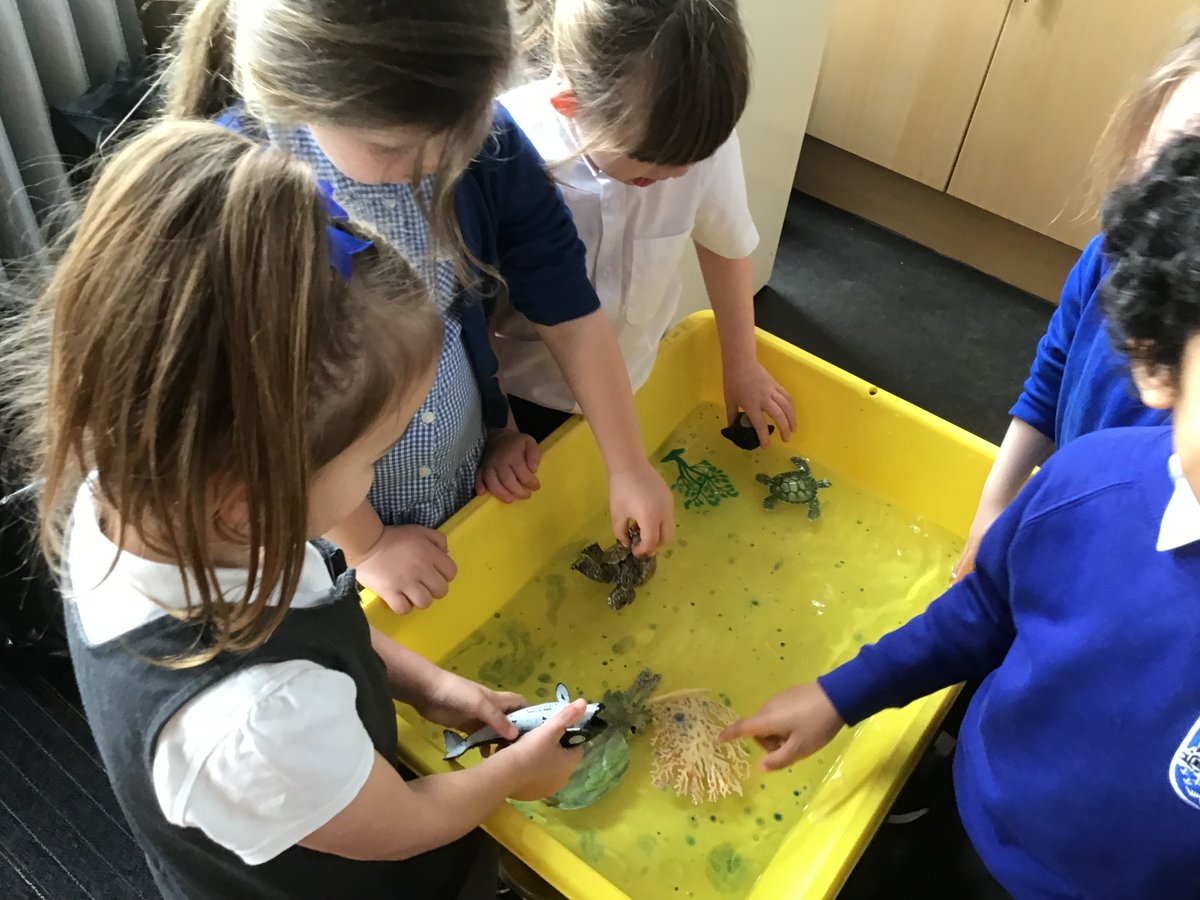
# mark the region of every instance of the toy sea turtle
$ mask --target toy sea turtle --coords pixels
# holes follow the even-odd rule
[[[820,506],[817,494],[819,489],[831,487],[831,483],[824,479],[818,480],[812,477],[810,465],[807,459],[800,457],[791,457],[791,463],[795,466],[795,470],[772,476],[761,474],[756,475],[756,480],[768,487],[768,495],[763,502],[765,509],[772,509],[779,502],[808,505],[808,519],[813,520],[820,518]]]
[[[636,525],[630,525],[629,532],[631,547],[627,548],[618,542],[609,550],[602,550],[599,544],[593,543],[583,549],[571,568],[593,581],[614,585],[608,597],[608,605],[614,610],[619,610],[630,604],[635,598],[634,588],[649,579],[657,569],[655,557],[637,557],[631,551],[640,544],[640,533]]]

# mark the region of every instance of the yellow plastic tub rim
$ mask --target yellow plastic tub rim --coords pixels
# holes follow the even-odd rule
[[[996,449],[992,445],[768,334],[758,332],[759,358],[795,399],[799,430],[791,441],[747,454],[718,437],[724,422],[718,344],[711,312],[690,316],[666,337],[652,379],[636,396],[646,450],[670,484],[676,467],[660,461],[677,441],[689,466],[710,462],[730,474],[734,495],[676,499],[677,545],[660,553],[658,571],[628,608],[615,613],[603,602],[608,590],[569,571],[570,554],[589,539],[611,544],[603,466],[586,423],[574,421],[544,444],[539,491],[530,501],[508,505],[477,499],[443,526],[459,570],[448,597],[426,611],[399,618],[369,593],[363,600],[371,623],[418,653],[476,678],[479,672],[522,682],[503,686],[531,695],[555,680],[598,695],[604,682],[618,688],[642,665],[664,674],[662,689],[705,687],[747,716],[773,692],[816,675],[922,609],[943,588]],[[950,690],[884,713],[842,735],[823,758],[792,774],[750,774],[743,797],[699,807],[655,791],[645,783],[649,741],[640,734],[625,782],[594,806],[574,813],[506,805],[485,824],[486,830],[566,896],[583,900],[701,896],[766,900],[835,897],[952,701]],[[766,490],[756,476],[787,470],[794,455],[812,459],[815,474],[834,483],[820,494],[823,516],[814,522],[796,505],[761,508]],[[398,707],[400,757],[419,774],[446,771],[438,733],[406,707]],[[701,871],[746,857],[748,872]]]

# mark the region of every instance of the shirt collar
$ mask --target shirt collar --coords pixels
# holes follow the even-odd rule
[[[74,603],[86,638],[93,645],[104,643],[165,614],[167,610],[185,609],[187,596],[183,576],[175,566],[142,558],[126,552],[120,554],[99,526],[95,499],[90,484],[81,485],[73,512],[66,561],[68,575],[67,598]],[[320,551],[308,544],[299,581],[292,603],[295,608],[318,605],[330,597],[332,580]],[[239,597],[246,583],[246,570],[234,568],[218,568],[216,572],[218,585],[224,595]],[[270,604],[278,601],[278,595],[271,595]]]
[[[1169,472],[1175,487],[1163,515],[1157,545],[1158,551],[1170,551],[1200,541],[1200,503],[1184,476],[1178,456],[1174,454],[1169,459]]]
[[[539,108],[538,115],[521,116],[518,124],[530,135],[556,181],[583,190],[595,190],[597,186],[615,182],[595,166],[581,150],[582,146],[572,119],[559,114],[552,107],[551,98],[557,87],[556,80],[552,77],[528,85],[514,93],[526,95],[517,101],[524,109]]]

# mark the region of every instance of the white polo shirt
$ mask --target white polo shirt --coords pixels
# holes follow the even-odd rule
[[[686,175],[643,188],[623,184],[608,177],[579,154],[580,146],[570,123],[550,105],[556,84],[548,79],[528,84],[503,95],[500,100],[543,157],[560,187],[587,250],[588,275],[613,326],[635,391],[649,378],[661,341],[678,308],[681,292],[680,262],[691,240],[721,256],[738,260],[752,253],[759,240],[749,209],[736,133],[711,157],[693,166]],[[530,322],[506,304],[496,314],[494,334],[504,388],[512,394],[547,407],[577,412],[577,405],[554,360]]]
[[[348,675],[304,659],[250,665],[196,694],[171,717],[160,732],[152,764],[153,789],[167,821],[181,827],[195,827],[252,866],[281,854],[343,811],[364,787],[375,760],[374,746],[356,710],[356,685]],[[74,604],[85,639],[91,646],[117,641],[133,629],[186,607],[188,590],[177,567],[121,553],[100,529],[92,491],[84,484],[74,509],[67,558],[70,588],[64,601]],[[309,545],[291,608],[302,608],[330,602],[332,579],[319,552]],[[245,589],[245,570],[217,569],[217,580],[223,592],[236,597]]]

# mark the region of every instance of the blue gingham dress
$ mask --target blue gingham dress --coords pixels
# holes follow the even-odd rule
[[[353,216],[373,228],[398,248],[431,287],[435,303],[445,322],[445,335],[432,390],[412,420],[404,437],[376,464],[373,483],[368,500],[385,525],[413,524],[436,528],[474,496],[474,479],[482,456],[486,434],[477,380],[463,343],[457,303],[458,287],[451,260],[430,261],[428,225],[418,204],[418,190],[425,201],[431,196],[432,175],[416,186],[399,184],[365,185],[345,177],[326,158],[306,128],[270,132],[271,142],[313,166],[317,176],[333,185],[335,200]]]

